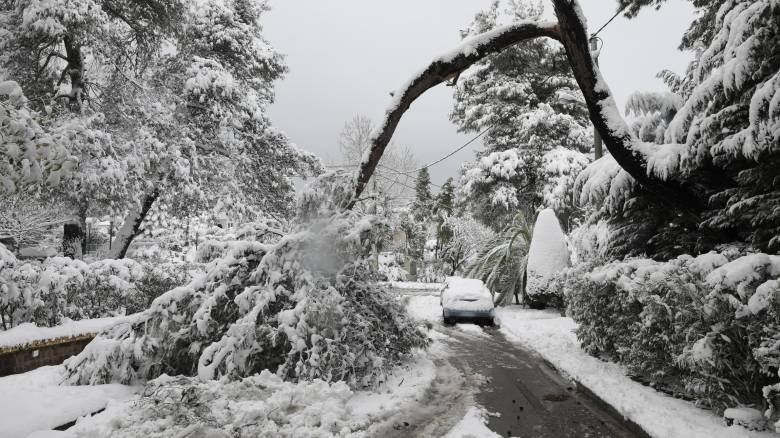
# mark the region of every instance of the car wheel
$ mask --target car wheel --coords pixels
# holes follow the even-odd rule
[[[446,325],[453,325],[453,321],[451,317],[448,317],[443,314],[443,323]]]

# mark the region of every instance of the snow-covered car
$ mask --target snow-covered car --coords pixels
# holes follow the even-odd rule
[[[444,324],[451,324],[458,320],[472,320],[493,324],[494,310],[492,295],[490,291],[481,280],[456,277],[447,277],[442,288],[440,300],[442,308]]]

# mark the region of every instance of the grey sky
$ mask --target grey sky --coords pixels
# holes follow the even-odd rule
[[[314,152],[329,162],[339,162],[338,135],[345,121],[360,112],[378,121],[390,99],[389,94],[436,55],[452,48],[460,41],[459,30],[465,27],[476,12],[489,6],[493,0],[271,0],[272,9],[264,18],[265,34],[277,49],[286,54],[290,72],[277,86],[277,100],[270,110],[271,118],[299,147]],[[661,90],[664,85],[654,77],[657,71],[666,68],[682,73],[691,55],[677,51],[681,35],[695,16],[689,4],[682,0],[671,0],[659,12],[649,8],[631,21],[619,16],[599,35],[606,41],[599,60],[603,73],[621,108],[627,97],[633,90]],[[403,118],[394,138],[396,143],[412,146],[420,163],[428,163],[450,152],[474,135],[458,133],[448,117],[452,103],[452,88],[437,86],[417,100]],[[614,14],[616,2],[612,0],[580,0],[591,31],[595,31]],[[456,176],[460,163],[474,156],[471,146],[430,170],[433,182],[441,184],[448,176]],[[552,5],[548,0],[545,5],[552,17]]]

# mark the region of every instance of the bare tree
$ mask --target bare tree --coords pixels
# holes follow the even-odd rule
[[[413,188],[416,168],[418,163],[411,148],[390,143],[380,160],[377,167],[367,183],[369,191],[390,202],[411,197],[413,193]],[[339,145],[342,157],[346,165],[358,167],[362,161],[364,155],[371,145],[371,137],[375,129],[373,122],[366,116],[358,114],[345,123],[339,137]]]

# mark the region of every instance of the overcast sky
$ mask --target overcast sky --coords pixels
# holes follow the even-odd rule
[[[406,79],[440,53],[449,50],[460,42],[459,30],[466,27],[475,13],[490,6],[493,0],[271,0],[272,10],[264,16],[265,35],[277,49],[286,55],[290,73],[277,85],[277,101],[270,109],[271,119],[300,147],[318,154],[328,163],[339,162],[338,135],[344,123],[359,112],[378,121],[390,100],[389,92],[399,87]],[[658,11],[647,9],[630,21],[619,15],[600,35],[605,42],[600,59],[602,71],[621,108],[629,94],[635,90],[663,90],[663,85],[654,75],[665,67],[682,73],[691,55],[677,50],[682,34],[694,17],[692,7],[684,0],[671,0]],[[445,155],[471,138],[474,134],[460,134],[448,119],[452,103],[452,88],[441,85],[429,91],[416,101],[404,116],[395,134],[395,143],[411,146],[420,163],[429,163]],[[580,0],[591,32],[595,31],[614,14],[616,2],[611,0]],[[433,182],[441,184],[447,177],[457,176],[460,163],[473,157],[473,148],[468,148],[430,169]],[[552,4],[546,0],[547,13],[552,17]]]

